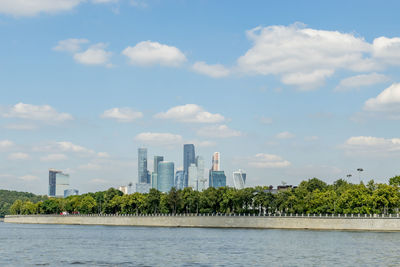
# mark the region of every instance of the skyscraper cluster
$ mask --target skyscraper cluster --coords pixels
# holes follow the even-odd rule
[[[136,185],[136,192],[144,193],[148,193],[151,187],[163,192],[169,192],[173,186],[177,189],[182,189],[189,187],[199,191],[205,190],[207,186],[206,184],[207,180],[204,176],[205,170],[205,159],[201,156],[196,156],[194,144],[184,144],[183,149],[183,170],[175,170],[175,164],[172,162],[164,160],[164,156],[154,156],[154,161],[153,172],[150,173],[147,167],[147,148],[138,148],[138,181]],[[212,157],[211,168],[209,171],[208,186],[216,188],[226,186],[226,176],[220,165],[220,152],[215,152]],[[245,179],[240,185],[244,188]]]

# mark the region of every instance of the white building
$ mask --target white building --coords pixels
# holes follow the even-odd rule
[[[128,194],[128,186],[120,186],[119,185],[118,190],[124,193],[124,195]]]
[[[188,169],[188,186],[193,188],[193,190],[198,190],[198,169],[196,165],[197,164],[191,163]]]
[[[234,187],[237,189],[243,189],[245,187],[246,179],[246,173],[240,169],[237,171],[233,172],[233,177]]]

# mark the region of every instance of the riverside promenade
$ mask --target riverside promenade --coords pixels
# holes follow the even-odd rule
[[[6,215],[4,223],[37,224],[54,224],[77,225],[97,225],[120,226],[162,227],[181,227],[204,228],[239,228],[262,229],[302,229],[325,230],[346,230],[369,231],[400,231],[400,218],[399,214],[393,214],[385,215],[381,214],[369,215],[338,215],[334,216],[330,215],[315,214],[303,215],[269,215],[265,216],[222,214],[217,215],[215,214],[179,214],[175,215],[169,214],[145,215],[119,215],[94,214],[90,215]]]

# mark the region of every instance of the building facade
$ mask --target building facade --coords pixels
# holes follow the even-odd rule
[[[144,194],[149,192],[151,188],[151,184],[149,183],[137,183],[136,186],[136,192]]]
[[[150,183],[150,179],[148,170],[147,165],[147,149],[145,148],[139,148],[138,151],[138,183]]]
[[[169,192],[172,187],[174,187],[174,164],[173,162],[161,161],[163,162],[159,162],[158,166],[157,183],[157,189],[162,192],[166,192],[165,193]]]
[[[178,170],[177,172],[176,170],[175,179],[175,188],[179,190],[179,189],[183,189],[184,187],[184,171],[182,170]]]
[[[124,194],[128,194],[128,186],[119,186],[118,189],[120,191],[124,193]]]
[[[183,158],[184,172],[184,187],[188,187],[188,172],[190,164],[195,163],[195,148],[193,144],[184,144]]]
[[[79,195],[79,191],[76,189],[68,189],[64,191],[64,198],[71,196],[78,195]]]
[[[48,195],[51,197],[64,197],[64,191],[68,189],[69,189],[69,175],[62,172],[63,171],[53,169],[49,169],[49,188]]]
[[[198,169],[196,165],[197,164],[192,163],[189,167],[188,172],[188,187],[191,187],[192,189],[197,191],[198,189]]]
[[[238,171],[233,172],[233,179],[234,187],[237,189],[243,189],[245,187],[246,179],[246,173],[239,169]]]
[[[212,159],[212,171],[220,171],[220,152],[214,152]]]
[[[226,176],[224,173],[224,171],[216,171],[210,170],[209,175],[209,187],[219,188],[220,187],[225,187],[226,185]]]

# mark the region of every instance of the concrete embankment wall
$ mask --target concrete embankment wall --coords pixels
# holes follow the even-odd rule
[[[44,215],[10,215],[5,217],[5,223],[36,224],[61,224],[84,225],[144,226],[155,227],[194,227],[217,228],[244,228],[267,229],[304,229],[327,230],[355,230],[378,231],[400,231],[400,218],[364,218],[356,217],[352,218],[322,217],[287,217],[227,216],[96,216],[62,216],[56,215],[52,216]]]

